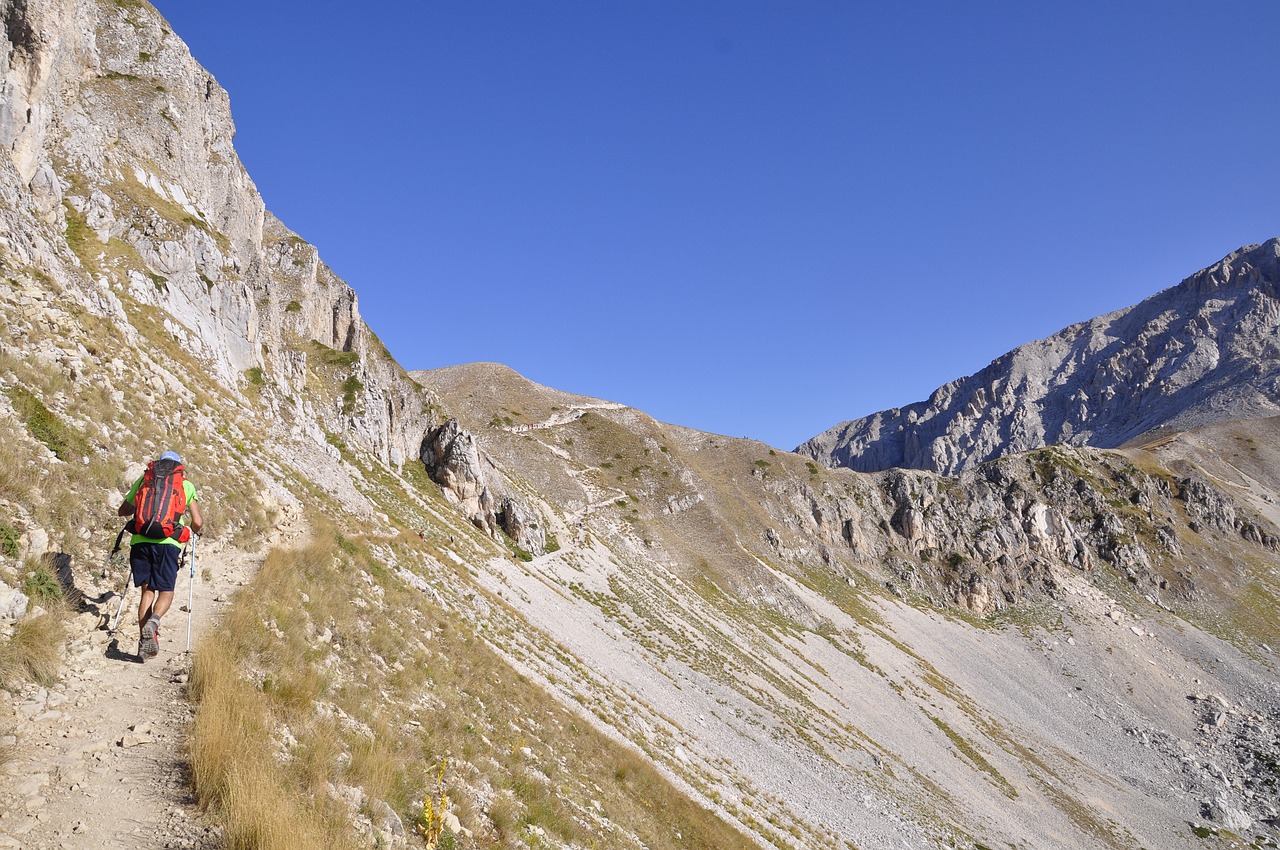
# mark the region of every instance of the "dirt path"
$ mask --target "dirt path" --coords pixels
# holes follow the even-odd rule
[[[625,404],[610,402],[599,402],[601,403],[575,405],[571,406],[569,410],[552,416],[542,422],[502,427],[501,430],[514,434],[525,433],[535,430],[557,427],[567,424],[581,418],[588,412],[595,410],[619,410],[627,408]]]
[[[0,774],[0,848],[214,848],[222,845],[218,833],[194,806],[183,748],[193,711],[184,694],[191,660],[186,652],[188,588],[193,598],[192,646],[237,587],[247,580],[261,560],[233,550],[217,551],[203,542],[198,550],[194,582],[185,566],[179,577],[173,608],[164,618],[159,655],[143,664],[136,655],[138,590],[130,589],[117,641],[98,627],[101,613],[114,614],[119,600],[109,588],[119,577],[76,579],[89,609],[72,620],[66,670],[60,682],[52,687],[27,686],[10,704],[0,704],[0,734],[17,753]]]

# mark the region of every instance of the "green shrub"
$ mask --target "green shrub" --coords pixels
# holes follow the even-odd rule
[[[68,202],[64,200],[65,219],[66,223],[65,232],[67,243],[85,266],[93,268],[94,246],[96,239],[96,235],[88,225],[85,216]]]
[[[6,524],[0,524],[0,551],[8,557],[17,558],[19,551],[19,542],[20,534],[18,530]]]
[[[311,341],[313,349],[317,352],[324,363],[335,367],[346,368],[356,365],[359,361],[359,353],[354,351],[338,351],[316,340]]]
[[[344,415],[352,415],[356,409],[357,400],[359,393],[363,391],[364,387],[361,381],[353,374],[345,380],[342,385],[343,399],[342,411]]]
[[[35,603],[45,606],[60,601],[63,596],[62,588],[57,579],[44,565],[38,565],[32,569],[25,579],[23,586],[23,592]]]

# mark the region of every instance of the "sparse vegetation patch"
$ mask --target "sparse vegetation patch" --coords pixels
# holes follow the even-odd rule
[[[86,441],[72,430],[37,397],[24,387],[12,386],[5,389],[15,410],[33,437],[43,443],[62,461],[84,458],[89,453]]]
[[[20,532],[12,526],[6,523],[0,523],[0,552],[10,558],[17,558],[19,551]]]

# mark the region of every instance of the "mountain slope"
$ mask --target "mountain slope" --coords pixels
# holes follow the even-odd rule
[[[1111,448],[1158,429],[1180,430],[1230,419],[1256,418],[1280,414],[1280,238],[1259,245],[1244,248],[1136,306],[1072,326],[1048,338],[1017,347],[977,373],[942,386],[926,401],[842,423],[805,443],[796,450],[827,465],[869,471],[898,467],[928,469],[952,475],[991,458],[1061,442]]]
[[[1176,452],[1181,443],[1117,454],[1056,448],[988,464],[954,479],[898,470],[872,476],[821,468],[764,446],[658,423],[637,411],[541,388],[497,365],[412,373],[460,417],[507,479],[538,495],[560,548],[530,562],[492,561],[481,569],[481,580],[558,641],[588,670],[604,671],[628,697],[613,703],[607,683],[572,675],[547,659],[524,660],[566,697],[583,701],[629,735],[661,740],[666,762],[696,788],[728,780],[779,826],[811,836],[815,820],[861,847],[944,844],[959,837],[1039,846],[1185,846],[1200,796],[1219,797],[1201,771],[1176,765],[1183,752],[1222,765],[1220,747],[1253,747],[1232,734],[1206,736],[1198,723],[1215,704],[1187,697],[1218,692],[1245,718],[1269,718],[1258,730],[1273,730],[1277,701],[1268,646],[1274,644],[1275,552],[1274,520],[1247,506],[1246,487],[1233,498],[1205,459]],[[1178,794],[1139,778],[1185,772]],[[1241,822],[1242,804],[1224,797],[1219,809]],[[1241,786],[1264,787],[1245,761]],[[1207,447],[1220,438],[1208,433],[1188,439]],[[1250,485],[1265,493],[1274,485],[1265,475]]]
[[[497,363],[405,374],[360,319],[355,293],[264,207],[234,155],[226,96],[143,0],[0,0],[5,97],[0,105],[0,269],[0,596],[62,578],[67,636],[49,642],[70,653],[111,651],[95,624],[118,577],[99,574],[119,498],[141,461],[171,446],[183,453],[206,501],[208,566],[216,571],[247,548],[267,547],[262,570],[233,596],[192,667],[191,791],[224,826],[228,846],[425,846],[437,804],[458,818],[449,837],[462,847],[862,847],[1200,848],[1202,833],[1231,848],[1277,837],[1280,700],[1275,678],[1280,570],[1273,421],[1231,422],[1117,452],[1063,446],[1010,455],[945,478],[929,471],[831,469],[767,446],[660,423],[634,408],[538,386]],[[0,672],[10,684],[7,661],[24,628],[60,614],[0,616]],[[14,711],[7,727],[24,759],[42,759],[37,723]],[[39,805],[0,784],[0,833]],[[58,840],[76,848],[95,840],[91,825]]]

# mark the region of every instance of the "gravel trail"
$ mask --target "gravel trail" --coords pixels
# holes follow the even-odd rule
[[[14,754],[0,773],[0,848],[220,848],[220,832],[195,806],[184,745],[194,710],[184,692],[191,664],[187,650],[188,594],[192,597],[191,631],[193,647],[235,588],[247,581],[261,558],[202,544],[198,547],[194,580],[185,566],[180,574],[173,606],[163,620],[159,656],[142,664],[137,655],[137,588],[130,588],[116,641],[104,628],[104,616],[116,613],[120,577],[76,576],[76,588],[85,595],[84,610],[70,621],[66,663],[61,680],[49,688],[29,684],[17,693],[0,695],[0,734]]]

